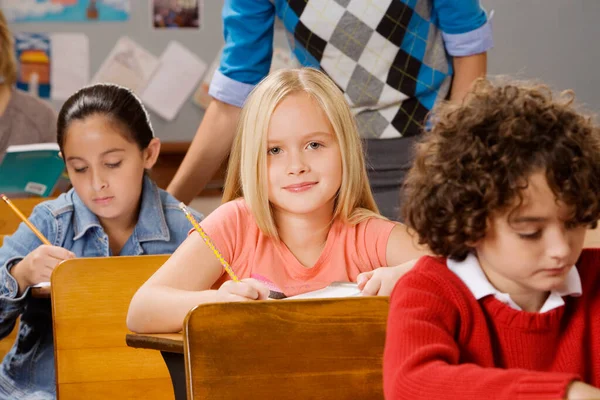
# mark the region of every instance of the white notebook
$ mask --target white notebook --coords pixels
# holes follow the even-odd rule
[[[361,290],[358,289],[357,283],[347,282],[333,282],[328,286],[322,289],[317,290],[285,298],[286,299],[307,299],[330,298],[357,297],[361,295]]]

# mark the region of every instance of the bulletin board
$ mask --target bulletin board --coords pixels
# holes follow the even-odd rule
[[[209,66],[218,54],[223,44],[221,13],[224,0],[202,0],[200,29],[154,29],[150,0],[131,0],[129,19],[124,21],[62,22],[33,22],[11,23],[10,28],[13,33],[82,33],[88,36],[89,44],[89,56],[90,78],[94,76],[119,39],[125,35],[157,57],[161,55],[171,41],[175,40],[195,54]],[[157,136],[164,142],[191,142],[205,111],[193,103],[191,95],[172,121],[167,121],[150,110],[152,124]],[[64,101],[50,100],[51,105],[58,111]]]

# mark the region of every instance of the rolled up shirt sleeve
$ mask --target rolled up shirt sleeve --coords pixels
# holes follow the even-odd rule
[[[219,69],[215,73],[210,85],[209,94],[217,100],[236,106],[241,107],[254,86],[269,73],[272,58],[275,11],[274,5],[268,0],[226,0],[222,12],[225,45],[221,56]]]
[[[23,257],[18,257],[18,256],[10,259],[3,265],[0,268],[0,298],[4,297],[7,298],[16,299],[17,297],[19,287],[17,282],[15,278],[9,272],[12,267],[22,260]]]
[[[0,338],[5,337],[12,329],[16,319],[25,309],[29,296],[30,289],[28,288],[19,295],[19,289],[17,281],[11,274],[11,269],[20,262],[31,252],[41,245],[42,243],[26,224],[21,223],[15,232],[11,235],[4,238],[2,246],[0,248]],[[37,205],[28,220],[52,243],[56,243],[56,230],[52,229],[55,223],[49,210],[41,205]]]
[[[434,0],[433,6],[437,15],[447,51],[451,56],[467,56],[482,53],[487,51],[493,47],[493,39],[491,22],[493,13],[491,13],[489,18],[478,0]]]

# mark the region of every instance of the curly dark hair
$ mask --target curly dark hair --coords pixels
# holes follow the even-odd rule
[[[600,128],[592,122],[592,118],[578,112],[573,105],[573,96],[570,91],[555,97],[547,86],[522,83],[495,84],[480,78],[461,105],[441,104],[432,114],[433,129],[426,133],[416,148],[416,159],[405,181],[403,214],[407,223],[419,236],[420,244],[427,244],[436,255],[463,260],[471,249],[467,243],[474,243],[485,236],[488,218],[494,212],[518,207],[523,201],[522,192],[527,186],[528,177],[535,172],[544,171],[549,186],[558,199],[573,208],[570,223],[594,226],[600,217]]]

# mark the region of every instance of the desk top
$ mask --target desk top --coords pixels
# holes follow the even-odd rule
[[[157,350],[166,352],[183,354],[183,337],[182,333],[160,334],[142,334],[130,333],[126,335],[126,342],[129,347],[147,349]]]
[[[39,287],[31,288],[31,291],[32,297],[39,298],[50,298],[51,296],[51,288],[48,286],[44,287]]]

